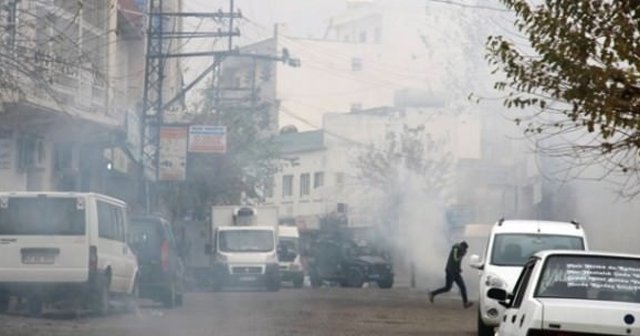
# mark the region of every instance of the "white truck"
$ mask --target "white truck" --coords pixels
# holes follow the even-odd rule
[[[278,240],[278,208],[270,206],[213,206],[212,211],[212,227],[210,244],[206,247],[210,253],[210,257],[213,274],[213,290],[218,291],[225,287],[252,286],[264,287],[270,291],[278,291],[280,287],[280,275],[277,252]]]

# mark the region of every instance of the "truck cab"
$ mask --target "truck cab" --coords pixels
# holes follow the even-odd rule
[[[208,249],[211,253],[213,273],[213,288],[217,291],[227,287],[264,287],[272,292],[280,289],[280,274],[277,254],[278,238],[277,213],[270,208],[240,207],[213,207],[211,243]]]

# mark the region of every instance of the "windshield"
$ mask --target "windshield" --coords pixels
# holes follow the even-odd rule
[[[79,206],[79,200],[75,198],[57,198],[35,197],[15,198],[9,198],[5,206],[0,207],[0,235],[62,235],[66,236],[85,235],[85,211],[83,206]]]
[[[535,297],[581,299],[640,303],[640,259],[582,256],[552,256],[547,259],[536,290]]]
[[[218,240],[220,252],[269,252],[274,250],[274,236],[273,231],[265,230],[234,230],[230,231],[220,231]]]
[[[582,237],[561,235],[535,234],[497,234],[494,239],[491,260],[491,264],[499,266],[522,266],[526,263],[530,256],[540,251],[553,249],[560,250],[584,250],[584,243]]]
[[[279,239],[279,243],[278,243],[281,248],[286,248],[288,252],[297,254],[299,251],[299,239],[294,237],[280,237]]]

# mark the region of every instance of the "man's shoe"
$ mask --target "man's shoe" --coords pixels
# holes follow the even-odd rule
[[[429,292],[429,299],[430,303],[434,303],[434,296],[433,292]]]
[[[463,307],[466,309],[472,306],[473,306],[473,302],[465,302],[464,304],[463,302]]]

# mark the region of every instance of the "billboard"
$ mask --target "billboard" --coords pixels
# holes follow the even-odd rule
[[[166,126],[160,128],[159,137],[160,135],[160,142],[158,168],[158,180],[163,181],[178,181],[186,179],[187,140],[187,127],[170,127]]]
[[[227,149],[226,138],[226,126],[194,125],[189,127],[189,140],[188,151],[192,153],[225,154]]]

